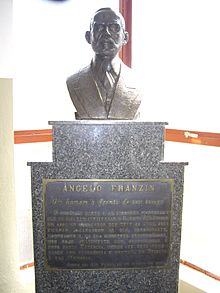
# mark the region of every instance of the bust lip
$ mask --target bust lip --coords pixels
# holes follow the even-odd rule
[[[114,48],[114,44],[113,44],[109,42],[105,42],[104,43],[103,42],[104,48],[109,49],[113,49]]]
[[[115,46],[115,45],[114,41],[110,38],[102,38],[104,39],[100,39],[100,44],[104,46],[106,48],[114,48]]]

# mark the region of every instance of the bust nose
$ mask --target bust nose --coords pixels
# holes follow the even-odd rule
[[[105,34],[108,34],[110,37],[111,33],[109,29],[108,25],[106,25],[105,24],[104,29]]]

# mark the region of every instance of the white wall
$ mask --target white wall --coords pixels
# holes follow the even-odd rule
[[[13,152],[13,134],[12,111],[12,80],[0,78],[0,135],[1,133],[0,142],[0,214],[0,232],[1,236],[0,247],[0,292],[15,292],[17,287],[17,292],[20,292],[19,280],[18,257],[18,246],[16,224],[16,208],[14,184]]]
[[[219,206],[220,206],[219,188],[220,160],[220,147],[210,147],[198,145],[194,145],[183,143],[165,142],[165,161],[189,162],[189,165],[185,167],[184,191],[183,202],[182,234],[181,245],[181,259],[185,260],[216,275],[220,275],[220,259],[219,252],[220,242],[220,233],[218,233],[220,220]],[[182,267],[180,274],[181,279],[209,293],[215,293],[220,291],[220,283],[210,278],[187,269]]]
[[[169,128],[214,132],[220,132],[220,114],[219,109],[220,87],[220,2],[216,0],[186,0],[182,1],[170,0],[165,1],[161,0],[153,1],[140,0],[133,2],[133,68],[139,77],[144,95],[143,108],[145,120],[154,121],[167,121]],[[165,161],[185,161],[190,163],[185,169],[185,181],[181,251],[181,258],[199,266],[215,274],[220,275],[218,247],[220,246],[219,226],[220,216],[218,209],[220,202],[218,189],[220,169],[220,149],[216,147],[211,147],[170,142],[165,142]],[[185,269],[180,269],[180,277],[184,280],[205,291],[214,293],[220,291],[220,283],[211,279],[199,277],[191,271],[187,274]]]
[[[182,1],[170,0],[165,1],[161,0],[154,1],[138,0],[133,2],[133,65],[134,69],[139,75],[143,85],[143,90],[145,94],[144,100],[146,120],[155,121],[168,121],[170,128],[197,130],[197,131],[220,132],[220,127],[219,107],[220,89],[219,83],[220,79],[220,0],[186,0]]]
[[[220,130],[218,103],[220,92],[219,82],[220,78],[220,17],[220,2],[216,0],[192,0],[178,1],[172,0],[164,1],[160,0],[152,1],[139,0],[133,2],[133,66],[135,71],[140,77],[145,95],[143,100],[144,110],[144,119],[148,121],[168,121],[170,128],[188,129],[201,131],[216,132]],[[74,108],[67,92],[65,82],[66,77],[90,61],[93,52],[84,39],[84,34],[88,27],[90,18],[94,11],[103,6],[118,6],[118,0],[95,0],[91,1],[81,0],[71,0],[62,2],[58,4],[43,0],[14,0],[14,25],[15,59],[14,104],[14,123],[15,129],[22,129],[47,128],[47,120],[72,120],[74,116]]]
[[[12,0],[0,0],[0,77],[8,78],[13,76],[13,56],[12,52],[13,48],[12,35]]]
[[[66,78],[83,66],[89,64],[93,54],[90,46],[85,39],[85,33],[89,28],[90,20],[96,10],[102,7],[110,6],[115,9],[118,9],[118,0],[71,0],[58,3],[44,0],[14,0],[14,31],[15,53],[14,107],[14,126],[15,130],[48,128],[48,120],[74,120],[74,108],[66,88]]]

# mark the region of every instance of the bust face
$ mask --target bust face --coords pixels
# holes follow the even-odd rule
[[[96,13],[93,19],[91,24],[90,35],[89,43],[91,43],[93,49],[96,54],[103,57],[107,57],[114,58],[120,50],[123,45],[127,43],[127,34],[124,30],[122,19],[111,10],[103,10]]]

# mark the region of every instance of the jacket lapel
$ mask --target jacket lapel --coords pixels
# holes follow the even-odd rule
[[[77,88],[75,88],[75,90],[83,105],[89,118],[105,119],[107,118],[107,114],[104,107],[104,103],[103,102],[98,88],[92,74],[91,66],[89,66],[82,70],[79,74],[79,78]]]
[[[119,79],[116,88],[113,100],[112,101],[110,109],[108,116],[108,119],[121,119],[121,117],[127,117],[124,119],[134,119],[134,115],[135,116],[140,103],[139,96],[138,92],[133,84],[133,80],[130,77],[124,64],[122,64]]]

